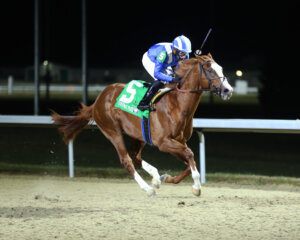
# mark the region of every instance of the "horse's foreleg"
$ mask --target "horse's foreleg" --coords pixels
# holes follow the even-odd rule
[[[198,197],[201,193],[200,175],[196,167],[196,164],[194,160],[194,155],[191,149],[186,146],[186,145],[179,142],[173,139],[165,139],[161,145],[160,145],[159,149],[164,152],[169,152],[176,156],[180,159],[187,163],[188,167],[187,168],[184,172],[177,176],[173,178],[166,177],[165,181],[168,182],[168,181],[176,183],[180,182],[182,179],[192,173],[192,177],[194,181],[194,184],[192,188],[193,193]]]
[[[130,153],[129,153],[135,164],[136,164],[142,168],[152,176],[152,186],[156,188],[159,188],[161,183],[160,178],[160,176],[157,169],[145,161],[141,159],[141,153],[143,149],[146,144],[145,143],[135,139],[133,139]]]
[[[190,175],[191,171],[190,167],[188,165],[187,169],[178,175],[174,177],[168,176],[170,175],[165,174],[161,176],[161,180],[166,183],[172,183],[177,184],[183,180],[183,179],[189,175]]]
[[[172,183],[176,184],[180,183],[183,179],[189,175],[190,175],[191,171],[190,167],[188,163],[185,158],[182,158],[179,154],[175,153],[170,153],[173,155],[178,159],[180,160],[187,165],[187,167],[185,171],[174,177],[172,177],[169,175],[165,174],[161,176],[161,180],[166,183]]]

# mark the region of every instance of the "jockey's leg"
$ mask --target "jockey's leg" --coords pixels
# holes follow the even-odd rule
[[[132,139],[132,143],[130,152],[129,153],[135,164],[142,168],[152,176],[152,186],[158,188],[159,188],[161,183],[160,178],[160,176],[157,169],[145,161],[141,159],[141,153],[146,143],[140,141],[135,139]]]
[[[147,110],[151,108],[150,103],[150,102],[157,92],[163,85],[164,87],[164,83],[158,80],[155,80],[148,89],[142,100],[140,102],[137,108],[143,111],[143,110]]]

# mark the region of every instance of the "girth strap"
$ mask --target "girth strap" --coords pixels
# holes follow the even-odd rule
[[[153,144],[151,139],[150,124],[150,119],[145,117],[141,118],[141,125],[143,137],[145,142],[148,144],[152,146],[154,146],[154,144]]]

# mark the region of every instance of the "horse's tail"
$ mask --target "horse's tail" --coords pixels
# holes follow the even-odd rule
[[[51,115],[54,122],[52,123],[57,126],[58,126],[59,131],[63,133],[64,136],[63,139],[66,144],[68,144],[69,140],[73,140],[80,131],[88,124],[90,120],[93,120],[93,109],[94,105],[88,106],[87,106],[82,103],[81,104],[82,108],[77,111],[77,116],[73,117],[64,117],[60,115],[53,111]]]

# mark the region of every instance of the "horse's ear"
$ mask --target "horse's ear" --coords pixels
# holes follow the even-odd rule
[[[199,55],[195,54],[195,57],[200,60],[204,61],[204,59],[202,55]]]
[[[212,59],[213,59],[212,55],[209,53],[208,52],[208,57]]]

